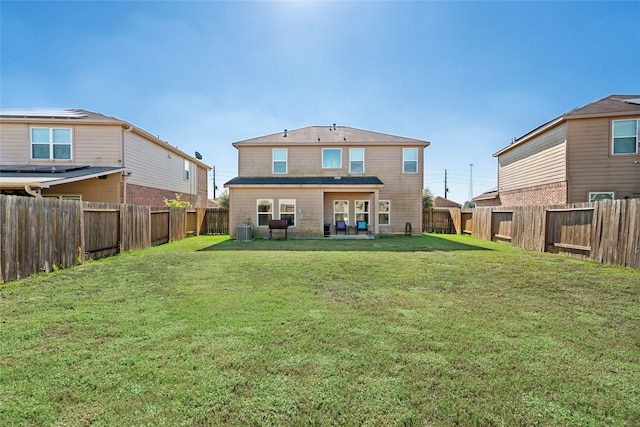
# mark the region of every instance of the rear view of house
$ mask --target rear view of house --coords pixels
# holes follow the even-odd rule
[[[606,199],[640,198],[640,95],[611,95],[567,113],[531,131],[494,155],[498,160],[498,188],[475,198],[476,206],[505,206],[577,203]]]
[[[238,150],[238,176],[225,184],[230,192],[230,231],[234,234],[236,225],[253,224],[255,236],[267,236],[269,221],[274,219],[287,220],[289,224],[289,235],[299,237],[315,237],[342,232],[346,234],[359,232],[357,225],[366,226],[365,232],[374,235],[381,234],[420,233],[422,209],[421,193],[423,185],[423,152],[430,142],[335,125],[331,126],[313,126],[237,142],[233,144]]]
[[[0,110],[0,193],[7,194],[65,198],[90,201],[160,206],[164,204],[164,198],[174,199],[176,192],[195,207],[206,207],[208,186],[207,173],[211,167],[143,130],[125,121],[85,110],[71,109],[56,110]]]

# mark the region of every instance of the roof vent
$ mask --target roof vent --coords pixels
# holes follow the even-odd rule
[[[287,131],[288,133],[287,129],[284,129],[283,137],[287,137]]]
[[[332,131],[333,130],[337,130],[336,123],[333,123]]]

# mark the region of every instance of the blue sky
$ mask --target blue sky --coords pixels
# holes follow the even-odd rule
[[[611,94],[640,94],[640,2],[497,2],[355,1],[345,2],[81,1],[0,1],[0,108],[81,108],[117,117],[144,129],[188,153],[201,152],[205,162],[215,167],[219,194],[223,183],[237,175],[237,154],[231,142],[307,126],[337,124],[431,141],[425,152],[425,185],[436,195],[444,196],[444,170],[448,170],[449,198],[462,203],[469,198],[470,164],[473,164],[473,196],[496,186],[497,164],[492,155],[518,137],[565,112]]]

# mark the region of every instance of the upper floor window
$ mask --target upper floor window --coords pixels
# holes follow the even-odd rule
[[[418,173],[418,148],[403,148],[403,173]]]
[[[342,166],[341,159],[342,161],[342,150],[339,148],[335,149],[322,149],[322,168],[341,168]]]
[[[637,154],[640,150],[640,120],[633,119],[631,120],[623,120],[613,121],[613,154]]]
[[[296,223],[295,218],[296,212],[295,199],[279,199],[279,210],[280,220],[287,220],[290,227],[291,226],[295,226]]]
[[[273,149],[272,154],[273,167],[272,168],[273,173],[287,173],[287,149]]]
[[[31,147],[33,159],[56,159],[71,160],[72,133],[70,128],[47,128],[33,127],[31,130]]]
[[[364,173],[364,148],[350,148],[350,173]]]
[[[190,163],[189,161],[185,159],[184,162],[184,178],[185,180],[189,180],[190,167]]]

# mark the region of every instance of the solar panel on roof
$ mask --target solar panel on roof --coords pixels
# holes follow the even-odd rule
[[[83,118],[88,116],[84,112],[70,109],[27,109],[23,110],[0,110],[0,116],[5,117],[22,117],[55,118]]]
[[[640,105],[640,98],[634,98],[632,99],[628,99],[624,101],[628,103],[636,104]]]

